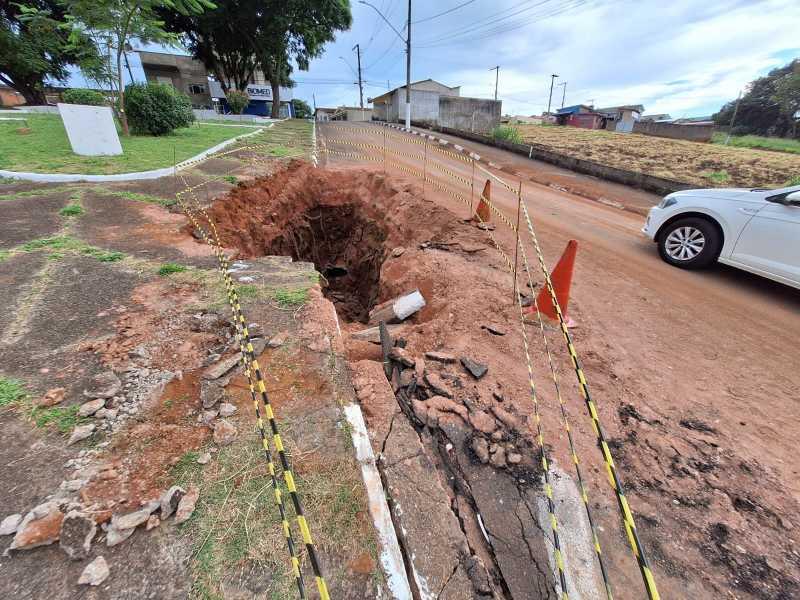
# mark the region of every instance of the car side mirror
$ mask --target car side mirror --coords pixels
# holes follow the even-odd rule
[[[786,204],[796,206],[800,206],[800,191],[796,191],[788,194],[785,198]]]

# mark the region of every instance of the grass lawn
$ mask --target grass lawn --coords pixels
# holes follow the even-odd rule
[[[77,156],[72,151],[59,115],[25,115],[32,131],[28,134],[16,133],[21,124],[11,121],[0,121],[0,168],[13,171],[52,173],[109,174],[148,170],[172,166],[174,160],[181,162],[223,141],[258,129],[258,127],[222,127],[210,125],[198,125],[177,130],[171,134],[159,137],[143,136],[119,137],[124,151],[122,156],[96,157]]]
[[[730,146],[762,149],[782,152],[786,152],[800,154],[800,140],[759,136],[755,135],[746,135],[744,136],[732,136],[728,144]],[[716,144],[724,144],[727,134],[719,132],[714,134],[712,142]]]

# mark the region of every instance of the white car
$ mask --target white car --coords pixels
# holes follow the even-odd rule
[[[800,289],[800,185],[775,190],[759,189],[703,189],[687,190],[669,194],[649,212],[643,233],[656,242],[661,256],[669,264],[683,268],[703,268],[716,261],[742,269]]]

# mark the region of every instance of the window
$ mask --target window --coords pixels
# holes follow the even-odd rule
[[[188,93],[197,95],[201,94],[205,94],[207,93],[205,84],[189,84],[188,89]]]

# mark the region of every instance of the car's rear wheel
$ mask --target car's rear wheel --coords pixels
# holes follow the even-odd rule
[[[710,222],[700,218],[688,217],[672,222],[661,231],[658,238],[658,248],[662,259],[668,263],[681,268],[694,269],[706,267],[716,261],[721,248],[722,238],[717,228]]]

